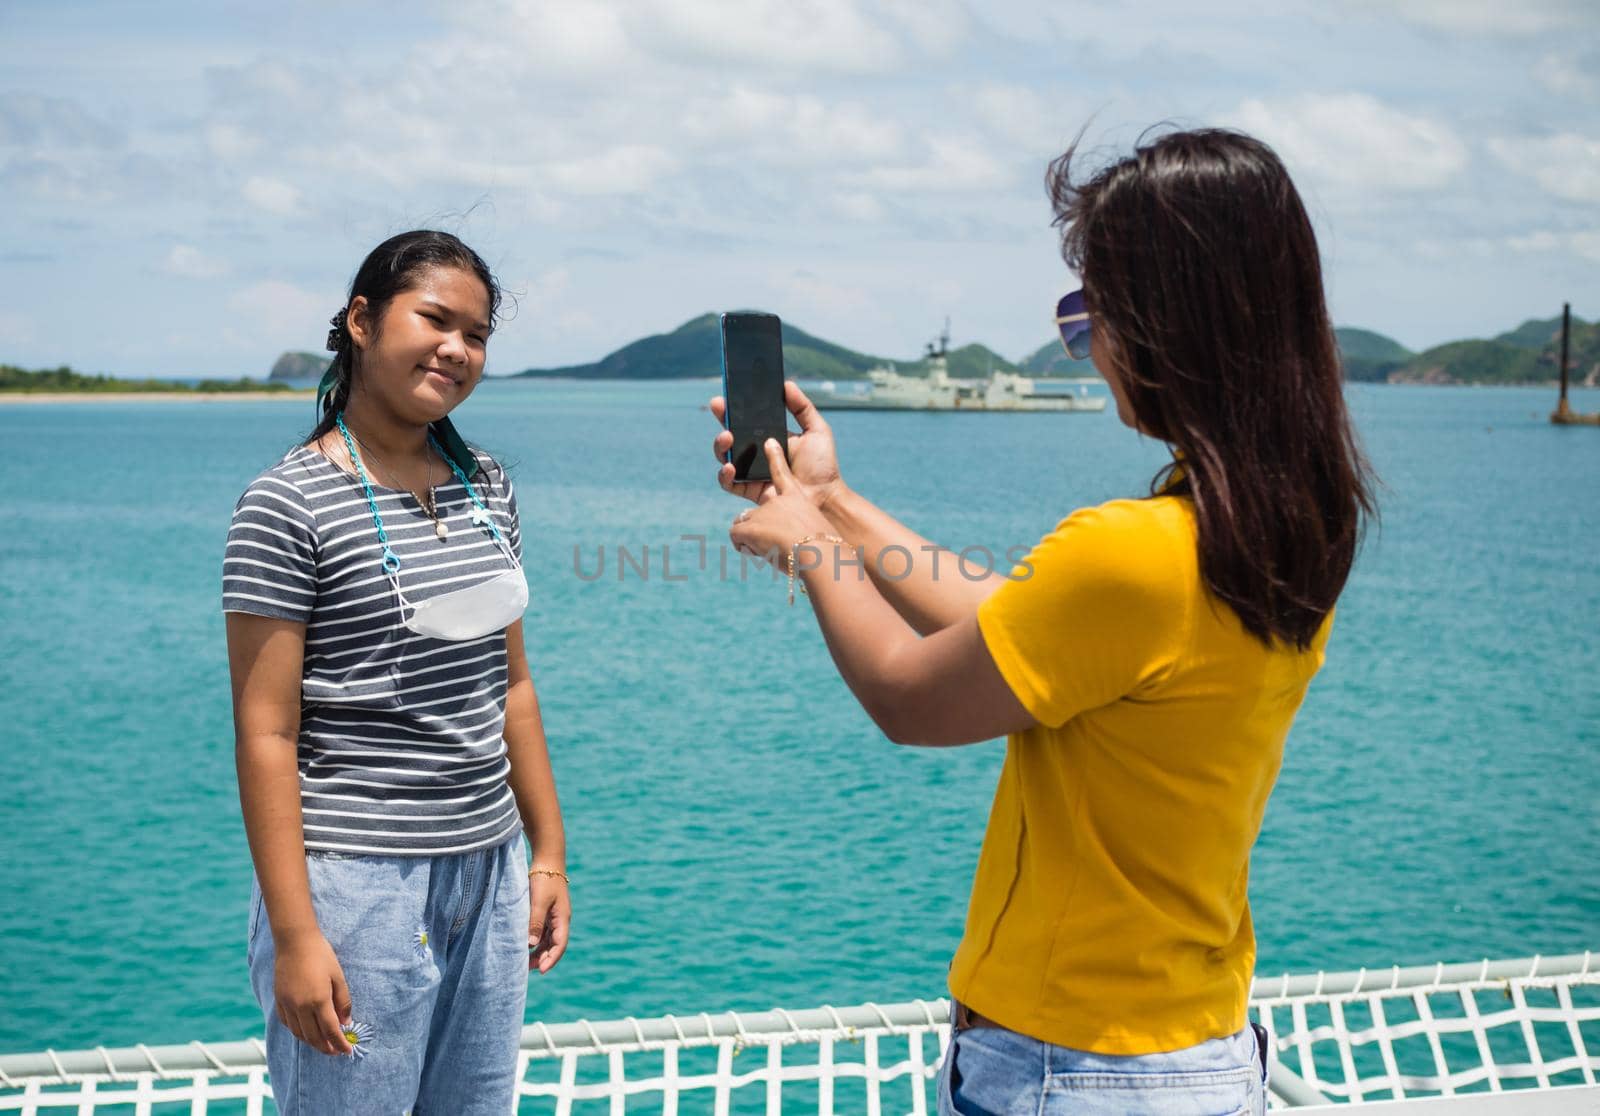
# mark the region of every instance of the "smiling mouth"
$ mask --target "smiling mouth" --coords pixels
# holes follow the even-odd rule
[[[432,374],[446,380],[455,385],[459,386],[462,381],[450,373],[440,369],[424,366],[420,366],[425,373]]]

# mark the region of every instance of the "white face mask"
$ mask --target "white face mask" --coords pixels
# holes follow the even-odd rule
[[[406,627],[419,635],[447,641],[474,640],[505,629],[522,617],[528,602],[527,582],[519,566],[504,571],[479,584],[445,593],[412,605],[400,590],[397,575],[390,575],[403,610],[409,606],[411,614],[403,620]]]
[[[336,420],[364,489],[383,549],[382,567],[396,594],[405,627],[422,636],[449,641],[473,640],[504,630],[521,618],[529,600],[525,575],[495,521],[458,465],[429,437],[429,441],[459,479],[473,503],[472,522],[484,526],[511,567],[475,585],[447,592],[414,604],[407,599],[399,583],[400,558],[392,551],[366,472],[340,412]]]

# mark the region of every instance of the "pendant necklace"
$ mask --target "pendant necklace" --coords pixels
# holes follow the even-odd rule
[[[437,496],[433,479],[433,460],[431,452],[427,458],[427,497],[425,501],[419,498],[419,503],[432,522],[437,539],[442,542],[448,539],[448,526],[439,515]],[[370,448],[352,431],[352,436],[367,458],[380,467],[392,482],[397,479],[397,475],[371,452]]]
[[[432,459],[431,454],[428,459],[428,497],[425,509],[433,521],[435,534],[441,542],[446,540],[448,536],[448,526],[439,515],[437,494],[433,484]]]

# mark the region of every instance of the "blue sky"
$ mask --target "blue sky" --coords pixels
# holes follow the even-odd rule
[[[1495,333],[1572,301],[1577,314],[1600,316],[1600,7],[1591,0],[1353,0],[1079,5],[941,0],[567,0],[561,3],[7,3],[0,10],[0,362],[141,374],[263,374],[283,349],[316,349],[363,254],[388,234],[424,224],[458,231],[492,263],[517,305],[490,347],[490,372],[581,362],[706,311],[758,305],[826,338],[889,357],[913,356],[949,314],[957,343],[980,340],[1016,359],[1050,338],[1053,298],[1067,286],[1041,184],[1044,165],[1087,122],[1091,146],[1115,154],[1156,121],[1240,126],[1275,144],[1295,175],[1318,223],[1335,320],[1384,331],[1413,347]]]

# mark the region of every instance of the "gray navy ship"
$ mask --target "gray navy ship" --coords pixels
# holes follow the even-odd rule
[[[827,410],[930,411],[1077,413],[1103,412],[1107,406],[1107,397],[1089,394],[1087,386],[1080,384],[1077,393],[1036,393],[1035,381],[1022,375],[995,370],[984,380],[955,379],[949,375],[948,359],[949,323],[935,343],[927,346],[928,373],[924,376],[905,376],[890,366],[869,369],[866,390],[839,390],[830,382],[825,382],[812,397],[818,407]]]

